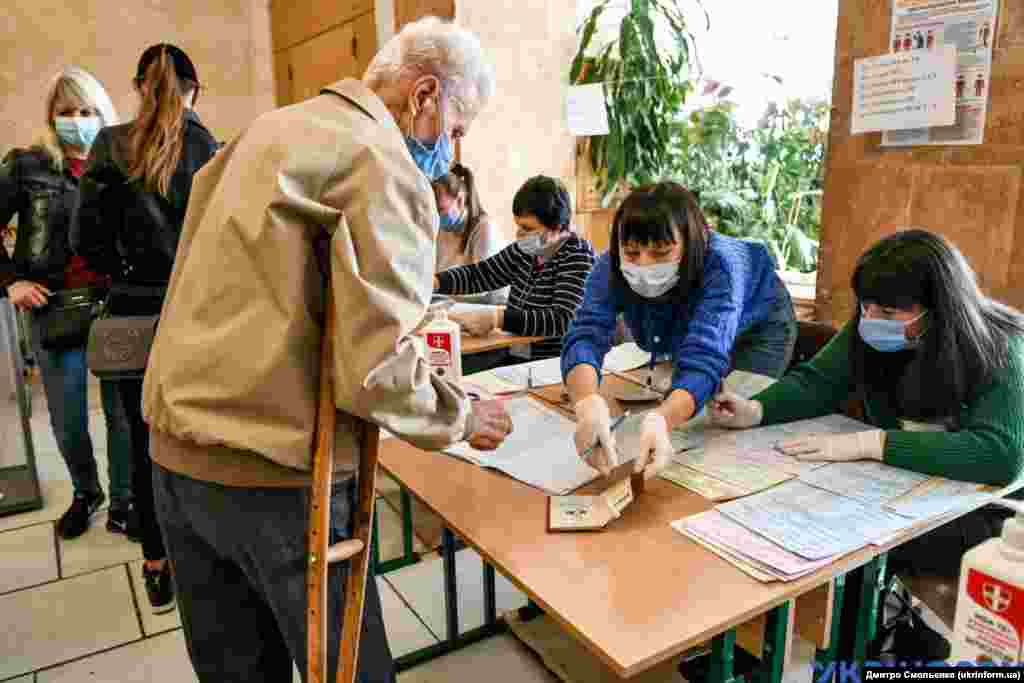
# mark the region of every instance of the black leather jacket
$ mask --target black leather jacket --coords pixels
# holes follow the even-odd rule
[[[69,244],[69,223],[78,192],[78,181],[66,170],[62,173],[55,170],[48,155],[40,149],[12,149],[0,163],[0,226],[6,226],[14,215],[18,216],[17,238],[12,256],[0,243],[0,289],[18,280],[31,280],[43,284],[52,290],[62,289],[64,272],[71,255]]]
[[[139,182],[128,180],[128,159],[130,123],[103,129],[92,146],[87,170],[81,178],[79,200],[72,220],[70,241],[74,252],[86,258],[93,270],[113,276],[113,284],[165,286],[169,280],[190,194],[193,175],[217,152],[218,144],[193,111],[186,109],[182,151],[166,197],[144,189]]]

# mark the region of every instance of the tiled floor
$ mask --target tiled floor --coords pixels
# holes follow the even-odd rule
[[[72,490],[50,429],[45,403],[37,384],[31,425],[45,502],[43,510],[0,518],[0,621],[5,625],[0,640],[0,683],[77,683],[88,681],[139,683],[187,683],[197,680],[188,659],[177,611],[155,616],[150,612],[141,580],[141,547],[104,530],[105,512],[96,516],[88,533],[70,542],[57,539],[54,523],[70,502]],[[436,556],[378,579],[389,643],[396,657],[437,642],[445,633],[445,614],[441,588],[442,562]],[[485,641],[402,674],[399,683],[440,683],[450,681],[551,683],[557,680],[524,645],[508,634]],[[483,624],[482,561],[472,550],[458,553],[459,609],[461,628],[468,629]],[[401,554],[401,527],[398,514],[380,499],[380,547],[384,560]],[[90,398],[91,428],[97,453],[104,454],[105,434],[95,381]],[[499,575],[497,598],[499,612],[525,603],[525,596]],[[104,483],[107,463],[102,455],[98,459]],[[384,480],[380,491],[394,490],[394,483]]]

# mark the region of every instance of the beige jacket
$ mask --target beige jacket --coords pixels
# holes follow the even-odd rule
[[[194,478],[231,485],[301,485],[309,482],[320,366],[324,284],[312,242],[326,231],[330,236],[330,273],[338,320],[333,369],[338,413],[337,456],[342,473],[355,469],[367,420],[422,448],[437,449],[464,438],[471,407],[461,388],[433,376],[410,333],[424,317],[430,298],[438,219],[432,189],[409,155],[401,132],[383,103],[360,81],[344,80],[325,89],[319,97],[260,116],[197,174],[144,386],[143,413],[153,432],[153,459],[166,468]]]

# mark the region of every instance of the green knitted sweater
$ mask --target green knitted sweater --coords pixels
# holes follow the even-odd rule
[[[886,430],[884,463],[925,474],[1004,487],[1017,478],[1024,464],[1024,339],[1011,339],[1010,366],[1000,371],[989,385],[981,389],[960,412],[960,431],[942,432],[903,431],[899,428],[901,416],[886,412],[883,407],[868,401],[865,406],[867,420],[876,427]],[[852,378],[848,360],[851,330],[848,324],[810,361],[795,368],[777,383],[754,397],[764,405],[764,425],[812,418],[838,412],[851,391]]]

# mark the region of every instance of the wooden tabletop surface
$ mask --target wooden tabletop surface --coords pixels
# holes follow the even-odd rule
[[[850,554],[810,576],[791,582],[761,583],[672,529],[669,522],[710,509],[713,503],[681,487],[657,478],[648,481],[645,492],[606,531],[587,533],[546,533],[547,495],[502,474],[438,453],[421,451],[395,438],[381,442],[380,464],[459,535],[617,673],[627,678],[811,590],[873,559],[880,550],[871,546]],[[533,392],[559,404],[563,388],[557,386]],[[902,542],[943,523],[938,520],[907,533]],[[628,381],[614,376],[605,378],[604,385]]]
[[[529,344],[540,341],[544,337],[536,337],[516,336],[500,331],[495,331],[488,335],[483,337],[472,336],[464,333],[461,337],[461,346],[462,354],[473,354],[512,347],[516,345]]]

